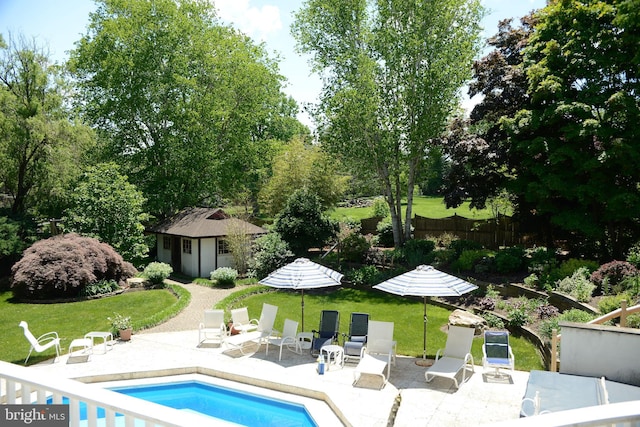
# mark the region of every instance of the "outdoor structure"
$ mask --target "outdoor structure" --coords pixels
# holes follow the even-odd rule
[[[175,215],[152,227],[148,231],[156,236],[158,261],[170,264],[175,272],[179,272],[192,277],[209,277],[211,272],[221,267],[233,267],[233,260],[226,239],[235,226],[253,238],[266,233],[266,230],[251,223],[230,217],[220,208],[201,208],[193,207],[184,209]]]

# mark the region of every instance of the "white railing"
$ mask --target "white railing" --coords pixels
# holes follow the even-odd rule
[[[62,404],[63,397],[68,399],[70,420],[69,427],[77,427],[81,425],[96,426],[98,422],[98,408],[104,409],[106,426],[116,425],[116,414],[118,414],[118,424],[130,427],[136,426],[187,427],[202,425],[230,426],[235,424],[213,418],[171,408],[142,400],[66,378],[55,378],[50,375],[45,375],[37,370],[0,361],[0,404]],[[80,402],[86,403],[87,417],[86,421],[80,419]],[[120,423],[120,418],[125,420]]]

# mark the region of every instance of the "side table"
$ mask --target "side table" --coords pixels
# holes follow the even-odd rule
[[[92,339],[88,338],[78,338],[80,339],[75,339],[70,343],[69,348],[69,357],[72,357],[74,351],[79,351],[79,349],[82,349],[82,354],[77,356],[87,356],[87,360],[92,353],[92,349],[93,345]]]
[[[331,363],[331,359],[333,358],[333,366],[338,366],[339,365],[341,369],[344,365],[344,356],[343,347],[336,345],[328,345],[321,347],[320,352],[321,355],[327,354],[325,359],[327,368],[328,371]]]
[[[84,335],[84,339],[90,339],[93,347],[95,338],[102,338],[103,355],[108,351],[108,346],[112,348],[113,344],[113,334],[110,332],[92,331]]]

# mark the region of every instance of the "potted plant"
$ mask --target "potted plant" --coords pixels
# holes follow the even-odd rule
[[[114,313],[114,316],[107,319],[112,323],[112,328],[119,334],[120,340],[124,341],[128,341],[131,339],[132,329],[132,324],[130,316],[124,316],[118,313]]]

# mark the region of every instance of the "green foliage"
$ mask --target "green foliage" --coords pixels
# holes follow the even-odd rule
[[[255,278],[262,279],[272,272],[288,263],[295,255],[291,252],[288,245],[281,237],[278,233],[272,231],[267,234],[257,238],[254,242],[254,254],[249,263],[249,275]]]
[[[625,293],[621,293],[621,294],[605,296],[601,298],[598,302],[598,309],[601,314],[607,314],[622,307],[620,302],[624,300],[631,304],[631,300],[630,295]],[[614,318],[614,322],[619,322],[619,318],[615,319]]]
[[[467,250],[472,251],[482,250],[482,245],[479,243],[474,241],[462,239],[454,239],[456,240],[451,240],[447,249],[450,249],[454,251],[456,255],[456,257],[460,257],[463,251]]]
[[[145,199],[135,186],[130,184],[126,176],[120,174],[119,167],[114,163],[105,163],[89,167],[80,177],[74,189],[71,199],[71,206],[66,211],[65,226],[67,230],[91,237],[97,238],[109,244],[129,262],[138,263],[147,255],[149,249],[146,243],[144,223],[148,221],[149,216],[144,210]]]
[[[623,290],[620,285],[625,278],[639,274],[639,271],[631,264],[625,261],[619,261],[615,260],[602,265],[595,271],[591,275],[591,281],[596,284],[596,285],[601,292],[606,293],[611,292],[615,294]]]
[[[323,213],[319,196],[305,189],[301,189],[294,192],[288,200],[284,210],[276,217],[274,230],[280,234],[283,240],[287,242],[291,250],[297,255],[305,255],[310,247],[321,247],[338,232],[338,224]]]
[[[434,258],[433,253],[436,244],[433,241],[424,239],[412,239],[405,242],[405,245],[400,249],[395,249],[400,253],[401,259],[409,268],[412,268],[422,264],[431,264]]]
[[[376,228],[377,234],[375,237],[377,245],[384,247],[394,247],[393,228],[390,218],[385,218],[377,224]]]
[[[539,247],[526,250],[526,255],[528,256],[529,260],[528,270],[533,273],[537,274],[543,282],[546,277],[547,277],[550,271],[556,267],[557,261],[555,251],[551,248]]]
[[[510,303],[506,308],[507,312],[507,316],[508,322],[511,327],[521,327],[525,325],[531,321],[531,313],[536,308],[536,304],[527,298],[521,297]]]
[[[114,251],[112,247],[93,238],[83,237],[76,234],[66,234],[43,240],[37,242],[25,251],[22,259],[15,264],[12,269],[12,287],[16,296],[23,298],[42,299],[73,297],[77,296],[83,288],[92,283],[102,280],[113,280],[122,286],[128,277],[133,277],[137,272],[135,268]]]
[[[365,237],[358,233],[355,232],[348,235],[341,240],[341,255],[345,260],[355,262],[360,262],[364,260],[371,246]]]
[[[550,340],[552,336],[552,330],[555,329],[560,333],[559,321],[563,321],[579,323],[587,323],[595,317],[592,314],[578,309],[570,309],[555,317],[542,322],[539,329],[542,336]]]
[[[169,264],[161,262],[150,262],[145,268],[142,275],[150,281],[154,285],[159,285],[163,284],[164,280],[168,278],[173,272],[173,268]]]
[[[640,314],[632,314],[627,317],[627,327],[633,328],[640,329]]]
[[[630,248],[627,254],[626,261],[633,265],[637,268],[640,268],[640,242],[637,242]]]
[[[86,285],[85,287],[80,290],[79,296],[91,297],[94,296],[108,294],[113,292],[119,289],[120,287],[116,281],[112,280],[100,280],[98,282]]]
[[[492,251],[484,249],[479,249],[477,250],[463,250],[458,259],[451,263],[451,269],[458,271],[468,271],[473,270],[476,263],[485,257],[492,255]]]
[[[373,199],[372,205],[373,217],[385,218],[390,215],[390,210],[389,206],[384,197],[377,197]]]
[[[524,285],[532,289],[534,289],[538,288],[539,280],[538,276],[534,273],[533,273],[523,279]]]
[[[556,290],[573,297],[580,302],[589,302],[596,288],[596,287],[589,279],[590,275],[588,269],[585,267],[579,267],[570,277],[566,277],[556,282]]]
[[[523,248],[518,246],[501,249],[496,253],[494,259],[498,273],[509,273],[516,272],[522,269],[525,263],[524,258],[525,252]]]
[[[626,277],[620,282],[620,288],[630,295],[632,298],[636,298],[640,297],[640,274],[630,276]]]
[[[130,316],[125,316],[115,312],[112,317],[108,317],[107,320],[112,324],[112,330],[116,332],[122,330],[132,329],[132,322]]]
[[[350,281],[355,287],[369,287],[377,284],[383,281],[381,272],[373,265],[368,265],[358,269],[354,269],[349,271],[346,275],[346,279]]]
[[[228,267],[221,267],[213,271],[210,276],[211,280],[216,282],[219,287],[229,288],[235,286],[235,280],[237,279],[238,273],[235,269]]]
[[[487,313],[482,313],[481,316],[482,317],[487,321],[487,325],[491,328],[500,329],[504,329],[505,327],[503,319],[499,317],[492,313],[486,312]]]
[[[572,275],[577,270],[580,268],[585,268],[589,275],[600,266],[598,262],[589,260],[571,258],[565,261],[564,261],[556,268],[551,269],[546,277],[546,282],[556,283],[556,282]]]

